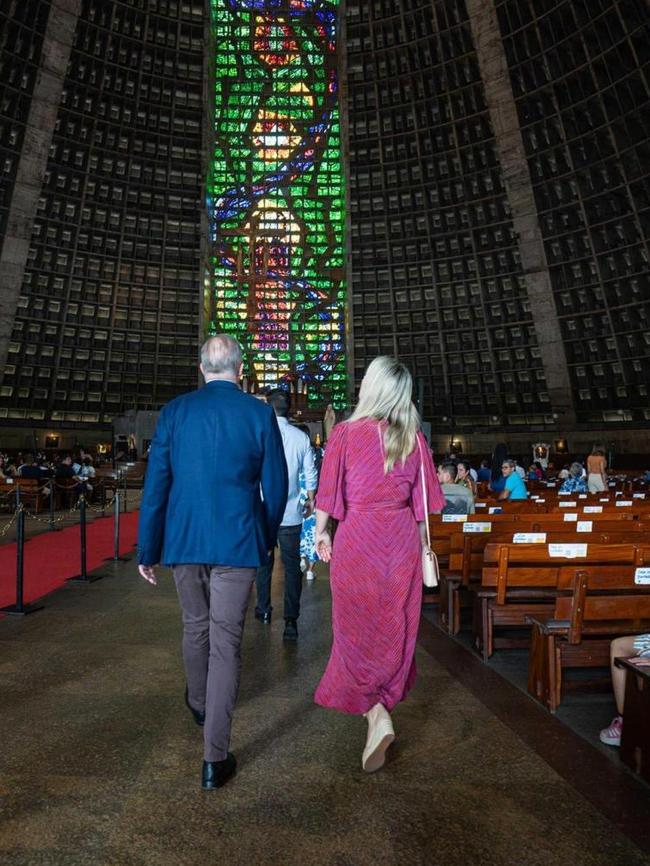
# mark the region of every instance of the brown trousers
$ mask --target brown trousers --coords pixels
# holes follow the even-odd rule
[[[188,689],[188,698],[192,707],[206,713],[204,732],[204,757],[206,761],[220,761],[226,758],[229,746],[232,717],[239,687],[241,664],[240,649],[245,617],[256,570],[251,568],[187,564],[174,566],[173,573],[181,606],[184,630],[182,646]]]

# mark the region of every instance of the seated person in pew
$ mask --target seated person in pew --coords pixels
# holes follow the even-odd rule
[[[524,481],[516,471],[516,462],[511,459],[505,459],[502,464],[502,473],[505,480],[505,484],[504,488],[498,495],[499,500],[507,499],[512,501],[519,500],[524,500],[528,498],[528,492]]]
[[[526,471],[516,458],[514,458],[515,470],[516,472],[523,481],[526,477]]]
[[[444,461],[438,467],[437,474],[446,503],[442,510],[441,514],[475,514],[474,497],[469,488],[457,483],[457,465],[450,461]]]
[[[569,477],[564,480],[559,490],[560,493],[587,493],[587,484],[582,465],[577,462],[573,462],[569,468]]]
[[[615,665],[615,658],[643,657],[647,658],[650,665],[650,634],[643,634],[634,636],[627,636],[614,639],[611,644],[610,658],[612,682],[618,714],[613,719],[609,726],[600,731],[600,740],[605,744],[613,746],[620,746],[622,730],[624,705],[626,670]]]
[[[24,463],[18,467],[17,473],[20,477],[26,479],[39,480],[44,476],[37,462],[32,454],[27,454]]]
[[[528,475],[528,481],[539,481],[543,480],[543,471],[540,463],[536,461],[529,466]]]
[[[471,492],[473,497],[476,498],[477,492],[477,485],[471,473],[472,471],[470,464],[464,460],[458,460],[456,463],[457,476],[456,477],[456,483],[467,488]]]
[[[477,473],[477,482],[489,482],[491,478],[491,473],[489,461],[487,459],[483,459],[480,464],[480,467]]]
[[[491,474],[489,489],[495,494],[499,494],[505,489],[505,479],[502,470],[503,462],[508,458],[507,446],[503,443],[498,443],[495,447],[492,457]]]

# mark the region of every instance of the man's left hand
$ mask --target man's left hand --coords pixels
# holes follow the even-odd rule
[[[314,510],[314,503],[312,500],[308,500],[304,503],[303,510],[303,515],[306,519],[311,516]]]
[[[140,574],[146,581],[155,586],[157,585],[157,580],[155,572],[154,566],[144,565],[139,565],[138,568]]]

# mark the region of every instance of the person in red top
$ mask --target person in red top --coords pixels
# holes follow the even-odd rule
[[[445,504],[427,443],[419,429],[419,418],[412,400],[412,378],[405,365],[392,358],[380,356],[369,365],[361,386],[358,406],[349,421],[334,426],[326,448],[316,502],[317,512],[316,543],[320,558],[330,563],[333,641],[329,663],[315,693],[315,703],[347,713],[364,714],[368,722],[368,734],[361,762],[369,773],[383,766],[386,750],[395,737],[390,712],[405,697],[416,679],[414,656],[422,598],[422,551],[426,518],[422,485],[423,469],[430,512],[438,512]],[[334,544],[327,530],[329,516],[339,521]]]

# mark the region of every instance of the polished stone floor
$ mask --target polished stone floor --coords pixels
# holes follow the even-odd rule
[[[304,590],[299,644],[283,646],[279,618],[268,628],[249,617],[245,634],[243,680],[231,743],[241,765],[237,777],[221,791],[200,790],[201,736],[182,703],[184,681],[179,658],[179,616],[173,585],[167,572],[156,590],[137,578],[134,563],[107,566],[105,579],[86,587],[67,587],[48,598],[45,610],[23,620],[0,620],[0,863],[4,866],[210,866],[214,864],[257,864],[339,866],[469,866],[639,866],[650,862],[643,836],[629,832],[631,820],[642,820],[650,792],[629,775],[622,777],[622,794],[635,806],[618,820],[569,781],[586,755],[564,756],[559,724],[534,715],[535,737],[521,727],[537,708],[511,685],[503,694],[493,680],[483,684],[480,663],[425,622],[418,652],[419,680],[410,698],[394,712],[398,739],[386,768],[371,777],[362,772],[359,762],[365,734],[363,720],[323,710],[312,704],[312,692],[325,664],[330,641],[328,580],[322,575]],[[616,795],[606,775],[593,781],[605,803]]]

